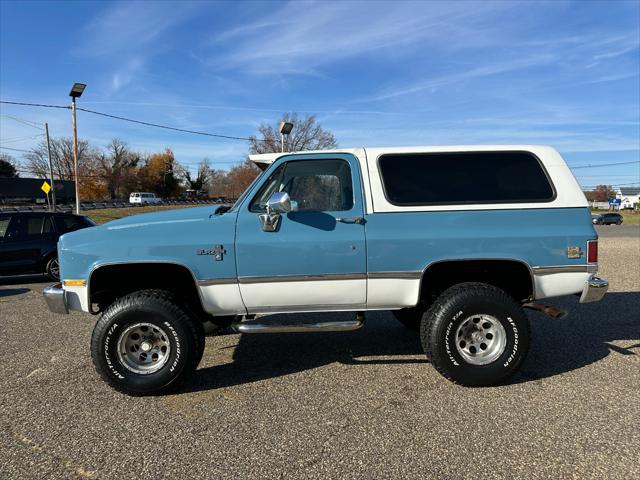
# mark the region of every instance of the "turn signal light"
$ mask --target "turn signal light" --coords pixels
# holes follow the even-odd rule
[[[598,261],[598,240],[591,240],[587,242],[587,262],[590,263],[597,263]]]
[[[84,287],[86,284],[87,283],[83,280],[78,280],[72,279],[70,280],[64,280],[64,283],[63,281],[64,286],[77,286]]]

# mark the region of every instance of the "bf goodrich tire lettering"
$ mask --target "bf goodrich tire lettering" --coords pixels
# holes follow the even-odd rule
[[[463,283],[450,288],[444,292],[424,315],[421,324],[421,340],[426,354],[438,372],[451,381],[466,386],[488,386],[500,383],[515,373],[524,359],[528,350],[530,336],[528,318],[518,303],[503,291],[493,286],[480,283]]]
[[[92,337],[92,359],[97,371],[104,380],[116,390],[133,395],[141,395],[163,393],[175,387],[190,377],[195,370],[202,354],[203,342],[201,330],[180,306],[172,301],[172,296],[167,292],[155,290],[144,290],[122,297],[107,308],[96,325]],[[167,358],[160,355],[163,345]],[[153,362],[162,360],[155,369]],[[155,353],[157,358],[146,357]]]

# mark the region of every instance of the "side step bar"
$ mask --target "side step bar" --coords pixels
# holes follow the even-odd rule
[[[241,322],[233,324],[232,327],[237,333],[297,333],[320,332],[352,331],[361,328],[364,324],[365,317],[363,312],[357,312],[355,320],[331,322],[324,322],[309,324],[271,324],[273,325],[248,322]]]

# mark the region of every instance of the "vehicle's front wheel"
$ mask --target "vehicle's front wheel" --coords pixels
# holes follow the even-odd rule
[[[448,379],[461,385],[473,387],[494,385],[502,382],[517,371],[527,354],[530,338],[529,321],[521,306],[510,296],[503,291],[491,285],[479,283],[464,283],[452,287],[445,291],[424,315],[421,324],[421,340],[426,354],[438,372]]]
[[[117,390],[132,395],[141,395],[163,393],[177,386],[190,377],[195,370],[202,354],[200,346],[203,339],[203,332],[181,307],[172,301],[171,296],[166,292],[154,290],[143,290],[125,296],[117,300],[106,309],[94,328],[91,344],[92,359],[98,373],[111,386]]]

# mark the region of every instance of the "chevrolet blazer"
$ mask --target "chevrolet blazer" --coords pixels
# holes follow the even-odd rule
[[[362,148],[259,155],[250,157],[263,171],[232,206],[210,206],[137,215],[61,236],[58,246],[61,282],[43,291],[50,310],[60,313],[77,310],[101,315],[94,328],[91,344],[92,359],[99,374],[113,388],[134,395],[162,393],[184,382],[194,372],[203,355],[205,327],[233,328],[240,333],[341,331],[361,328],[367,311],[390,309],[401,323],[419,332],[424,351],[437,371],[450,380],[465,386],[486,386],[503,382],[519,369],[530,345],[529,323],[523,308],[535,308],[557,317],[564,313],[539,303],[544,298],[578,294],[582,303],[600,300],[608,289],[607,281],[597,277],[597,238],[586,199],[562,157],[553,148],[542,146],[453,146],[443,147]],[[345,311],[344,321],[282,325],[259,322],[259,317],[270,313]]]

